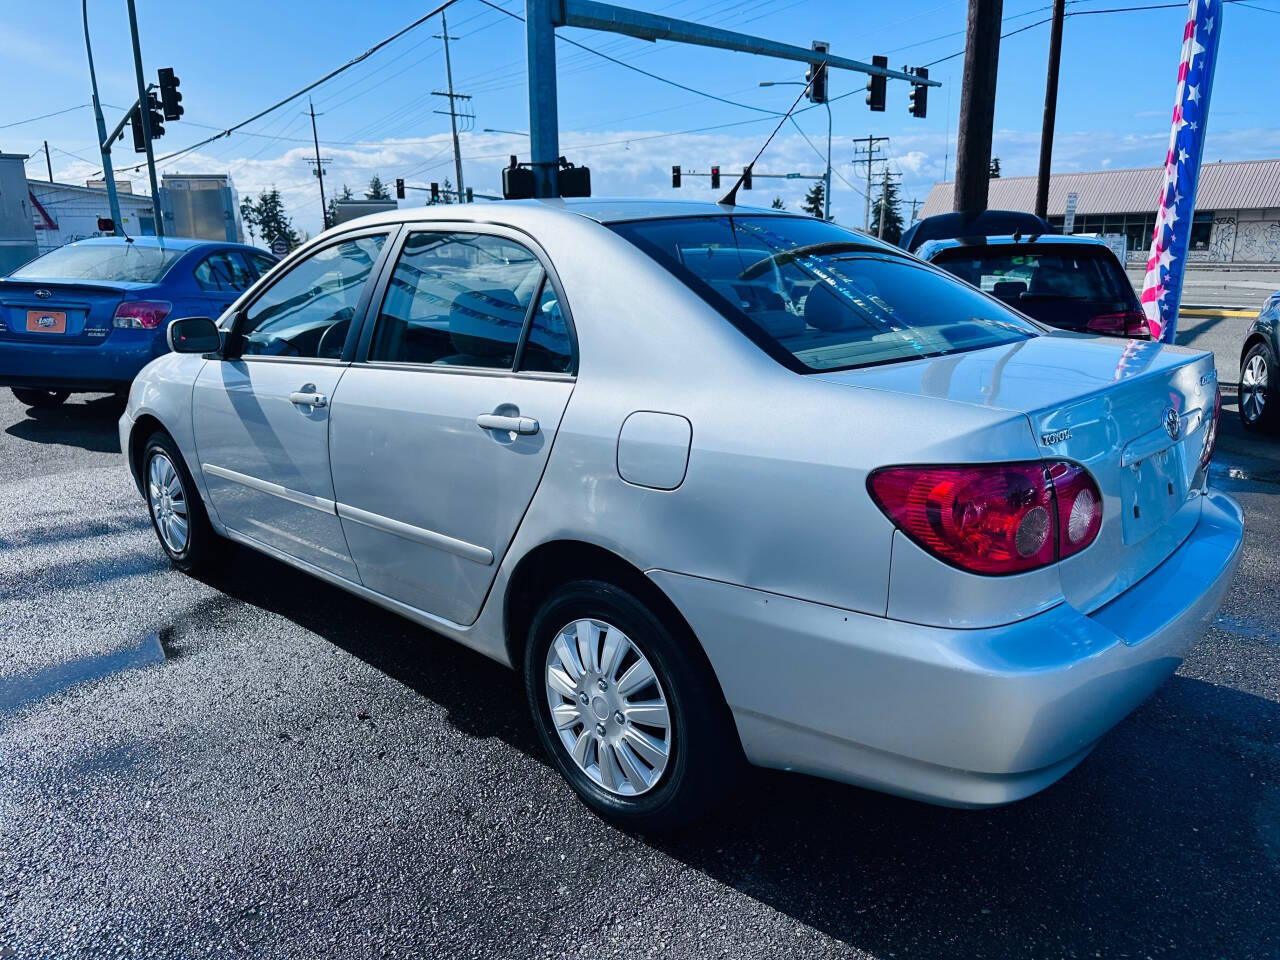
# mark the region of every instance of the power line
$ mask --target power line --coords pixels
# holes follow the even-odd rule
[[[82,103],[61,110],[17,121],[6,123],[0,126],[1,130],[61,115],[90,106],[88,103]]]

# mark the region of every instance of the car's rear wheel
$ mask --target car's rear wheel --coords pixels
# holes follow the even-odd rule
[[[29,408],[47,409],[56,407],[64,403],[69,396],[69,391],[58,391],[33,389],[11,388],[13,394],[18,401]]]
[[[631,830],[670,830],[685,824],[706,812],[729,790],[742,763],[741,751],[727,706],[708,666],[682,631],[674,630],[633,594],[612,584],[587,580],[568,583],[555,590],[532,620],[525,658],[526,691],[539,736],[557,768],[584,801],[603,816]]]
[[[143,453],[141,465],[144,489],[152,522],[161,546],[175,567],[185,572],[196,571],[211,560],[217,544],[217,537],[208,521],[208,517],[193,480],[175,443],[167,433],[159,430],[149,438]]]
[[[1277,410],[1280,406],[1278,372],[1274,354],[1267,342],[1259,342],[1249,349],[1242,363],[1238,402],[1239,415],[1245,428],[1254,431],[1274,431],[1277,424]]]

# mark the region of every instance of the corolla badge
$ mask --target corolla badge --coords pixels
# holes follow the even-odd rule
[[[1181,422],[1178,413],[1175,408],[1171,406],[1165,408],[1162,418],[1163,425],[1166,431],[1172,440],[1176,441],[1180,438],[1181,430]]]
[[[44,288],[34,290],[34,295],[38,298],[43,299],[47,299],[51,297],[51,291]]]

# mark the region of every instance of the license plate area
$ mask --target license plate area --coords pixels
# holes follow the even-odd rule
[[[67,329],[67,316],[65,311],[39,310],[28,310],[26,314],[26,330],[30,333],[53,334],[65,334]]]
[[[1177,443],[1151,453],[1123,467],[1121,477],[1122,529],[1123,541],[1127,546],[1137,543],[1168,522],[1186,501],[1190,487],[1184,444]]]

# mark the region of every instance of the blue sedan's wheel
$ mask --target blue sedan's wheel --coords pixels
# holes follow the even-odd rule
[[[69,392],[64,391],[12,388],[12,393],[19,402],[31,408],[44,409],[56,407],[62,404],[69,397]]]
[[[149,437],[141,459],[140,472],[151,519],[160,544],[171,561],[178,569],[189,572],[207,563],[216,547],[218,539],[211,527],[193,480],[175,443],[167,433],[158,432]]]

